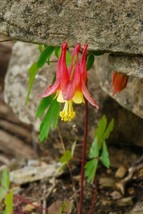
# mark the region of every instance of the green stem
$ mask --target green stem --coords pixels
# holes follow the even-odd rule
[[[82,146],[82,156],[81,169],[81,173],[80,186],[81,184],[80,191],[80,196],[79,209],[78,214],[82,214],[83,201],[84,189],[84,169],[86,157],[87,140],[88,132],[88,103],[86,99],[85,102],[85,115],[84,119],[85,117],[84,122],[84,138]]]

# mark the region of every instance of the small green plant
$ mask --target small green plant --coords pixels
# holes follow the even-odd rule
[[[2,172],[2,174],[0,184],[0,202],[4,201],[5,209],[4,209],[2,214],[12,214],[13,210],[13,191],[14,190],[10,189],[10,184],[9,171],[6,169],[5,168]]]
[[[98,124],[98,127],[95,132],[95,136],[92,144],[90,150],[89,154],[89,158],[90,160],[86,163],[85,168],[85,175],[90,183],[93,183],[94,181],[95,176],[99,161],[107,168],[111,167],[110,166],[109,154],[107,148],[106,141],[109,137],[111,132],[112,132],[114,125],[114,119],[112,119],[108,125],[107,120],[105,114],[100,120]]]
[[[43,97],[37,110],[36,117],[42,118],[40,129],[40,133],[39,138],[42,143],[48,136],[50,129],[54,130],[58,126],[58,121],[59,115],[62,121],[69,122],[74,118],[76,114],[73,108],[73,103],[80,104],[85,103],[84,133],[84,137],[82,147],[81,169],[80,192],[80,201],[77,207],[79,214],[82,214],[82,210],[84,187],[84,174],[90,183],[94,182],[99,161],[106,167],[109,168],[110,164],[109,156],[107,148],[106,141],[110,134],[113,129],[114,124],[114,120],[111,120],[109,124],[107,124],[107,119],[104,115],[99,122],[97,130],[96,130],[94,139],[90,149],[89,156],[89,160],[86,164],[85,157],[86,159],[86,148],[88,137],[88,105],[87,101],[93,106],[98,109],[99,107],[93,99],[88,90],[87,85],[87,71],[92,68],[94,63],[95,57],[99,56],[104,53],[100,51],[91,51],[87,50],[88,45],[86,43],[82,49],[81,44],[77,43],[71,55],[69,54],[68,43],[64,42],[61,47],[57,47],[40,45],[39,49],[41,53],[37,61],[30,67],[29,74],[29,81],[28,85],[27,102],[33,85],[35,77],[39,69],[43,67],[43,65],[47,63],[49,65],[51,61],[51,57],[54,53],[58,60],[55,78],[53,83],[45,90],[41,97]],[[76,145],[75,143],[70,151],[65,149],[63,145],[64,153],[60,159],[61,165],[61,171],[66,165],[68,168],[71,176],[72,176],[69,163],[74,159],[74,152]],[[60,104],[64,103],[64,107],[62,111],[60,111]]]

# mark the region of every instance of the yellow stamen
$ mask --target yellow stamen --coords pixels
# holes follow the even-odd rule
[[[75,116],[75,112],[73,110],[72,100],[68,100],[70,101],[65,101],[65,103],[63,111],[60,112],[60,114],[61,120],[66,121],[64,122],[71,121]]]

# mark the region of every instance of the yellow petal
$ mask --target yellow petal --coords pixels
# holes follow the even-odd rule
[[[76,91],[72,99],[73,101],[74,102],[78,104],[83,103],[84,103],[84,99],[83,95],[81,91]]]
[[[65,101],[63,98],[62,92],[60,91],[57,97],[57,101],[61,103],[64,103]]]

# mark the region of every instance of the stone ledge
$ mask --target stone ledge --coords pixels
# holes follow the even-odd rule
[[[89,48],[95,50],[102,50],[106,52],[117,52],[129,54],[143,54],[143,13],[142,0],[127,0],[123,1],[117,0],[107,0],[101,1],[97,0],[93,1],[89,0],[60,0],[62,1],[54,0],[55,1],[49,0],[26,0],[19,2],[15,0],[7,1],[8,0],[3,0],[0,5],[0,18],[1,22],[0,27],[0,33],[6,34],[14,39],[24,41],[36,43],[43,43],[53,45],[60,45],[66,39],[72,47],[77,42],[85,43],[86,41],[89,45]]]

